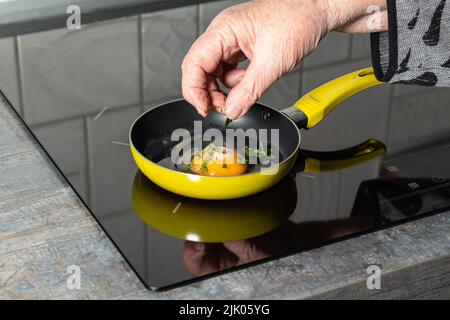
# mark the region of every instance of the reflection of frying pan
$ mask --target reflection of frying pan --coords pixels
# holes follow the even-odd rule
[[[254,105],[245,117],[232,122],[228,128],[237,129],[278,129],[280,143],[279,148],[282,158],[280,162],[264,170],[230,177],[218,177],[202,176],[173,170],[156,163],[163,153],[168,154],[173,146],[170,140],[171,133],[178,128],[193,129],[193,121],[202,121],[202,128],[218,128],[224,130],[225,116],[214,111],[205,119],[198,115],[195,110],[184,100],[170,102],[150,110],[143,114],[135,121],[130,130],[130,143],[132,154],[138,166],[145,175],[158,185],[172,192],[189,197],[205,199],[230,199],[248,196],[267,189],[275,184],[288,174],[296,161],[300,145],[300,133],[298,128],[312,128],[323,119],[330,112],[347,98],[369,87],[381,84],[374,76],[373,69],[369,68],[354,72],[334,80],[314,90],[297,101],[294,106],[281,112],[261,104]],[[371,153],[371,149],[364,151]]]
[[[255,196],[237,200],[219,201],[204,201],[175,195],[160,188],[145,177],[139,170],[134,179],[132,194],[132,203],[134,211],[145,223],[162,232],[171,236],[192,241],[213,242],[220,242],[252,238],[270,231],[277,227],[291,215],[297,205],[297,192],[295,182],[290,174],[278,184],[272,188]]]
[[[193,241],[212,242],[220,242],[252,238],[266,233],[277,227],[292,214],[297,204],[297,190],[293,175],[289,174],[275,186],[254,196],[224,201],[204,201],[175,195],[160,188],[145,177],[139,170],[133,183],[132,198],[133,208],[139,217],[147,224],[162,232],[175,237]],[[349,149],[331,152],[314,152],[302,150],[296,163],[295,172],[306,170],[312,172],[338,170],[357,165],[367,161],[383,153],[385,149],[381,142],[372,139],[360,145]]]

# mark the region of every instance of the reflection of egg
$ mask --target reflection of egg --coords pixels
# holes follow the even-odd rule
[[[206,176],[230,176],[242,174],[247,171],[247,165],[243,163],[237,151],[227,148],[206,147],[200,154],[193,157],[192,161],[191,170],[196,174]]]

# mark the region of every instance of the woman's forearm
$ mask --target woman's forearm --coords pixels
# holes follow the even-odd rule
[[[327,19],[329,27],[329,31],[338,31],[350,33],[368,33],[387,30],[388,25],[387,20],[387,0],[323,0],[324,11],[327,15]]]

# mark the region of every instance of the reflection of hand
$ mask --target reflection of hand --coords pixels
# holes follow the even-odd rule
[[[304,247],[311,247],[332,239],[344,236],[357,230],[359,231],[368,228],[372,222],[371,216],[362,216],[332,221],[314,222],[309,222],[298,224],[288,221],[275,230],[264,235],[254,238],[246,240],[230,241],[222,243],[208,243],[185,241],[183,251],[183,260],[188,271],[195,275],[204,275],[237,266],[266,258],[275,254],[284,253],[294,250],[298,250]]]
[[[238,241],[232,241],[216,244],[186,241],[184,245],[183,257],[187,270],[193,274],[198,275],[203,275],[229,268],[267,257],[269,254],[260,249],[250,240],[240,240]]]
[[[244,264],[265,258],[284,250],[289,250],[290,246],[297,247],[301,237],[307,233],[302,232],[301,225],[297,225],[290,221],[285,221],[282,225],[268,233],[251,239],[230,241],[219,243],[207,243],[186,241],[184,245],[183,257],[187,270],[196,275],[202,275]]]
[[[366,13],[369,5],[379,5],[381,10],[386,8],[386,0],[255,0],[231,7],[220,13],[212,22],[204,34],[195,42],[183,61],[182,68],[182,89],[184,98],[195,107],[201,115],[205,116],[211,107],[224,112],[231,120],[243,116],[268,88],[282,76],[291,70],[316,47],[322,37],[331,30],[340,29],[344,31],[368,31],[365,23],[371,15]],[[217,79],[231,89],[226,100],[217,83]],[[251,61],[247,70],[237,68],[237,64],[247,58]],[[387,27],[384,10],[381,28]]]

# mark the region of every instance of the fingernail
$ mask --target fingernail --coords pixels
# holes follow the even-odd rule
[[[198,110],[197,108],[197,113],[203,117],[206,117],[207,115],[207,113],[201,110]]]
[[[234,108],[226,110],[226,115],[229,119],[234,120],[238,118],[241,112],[240,110],[236,108]]]

